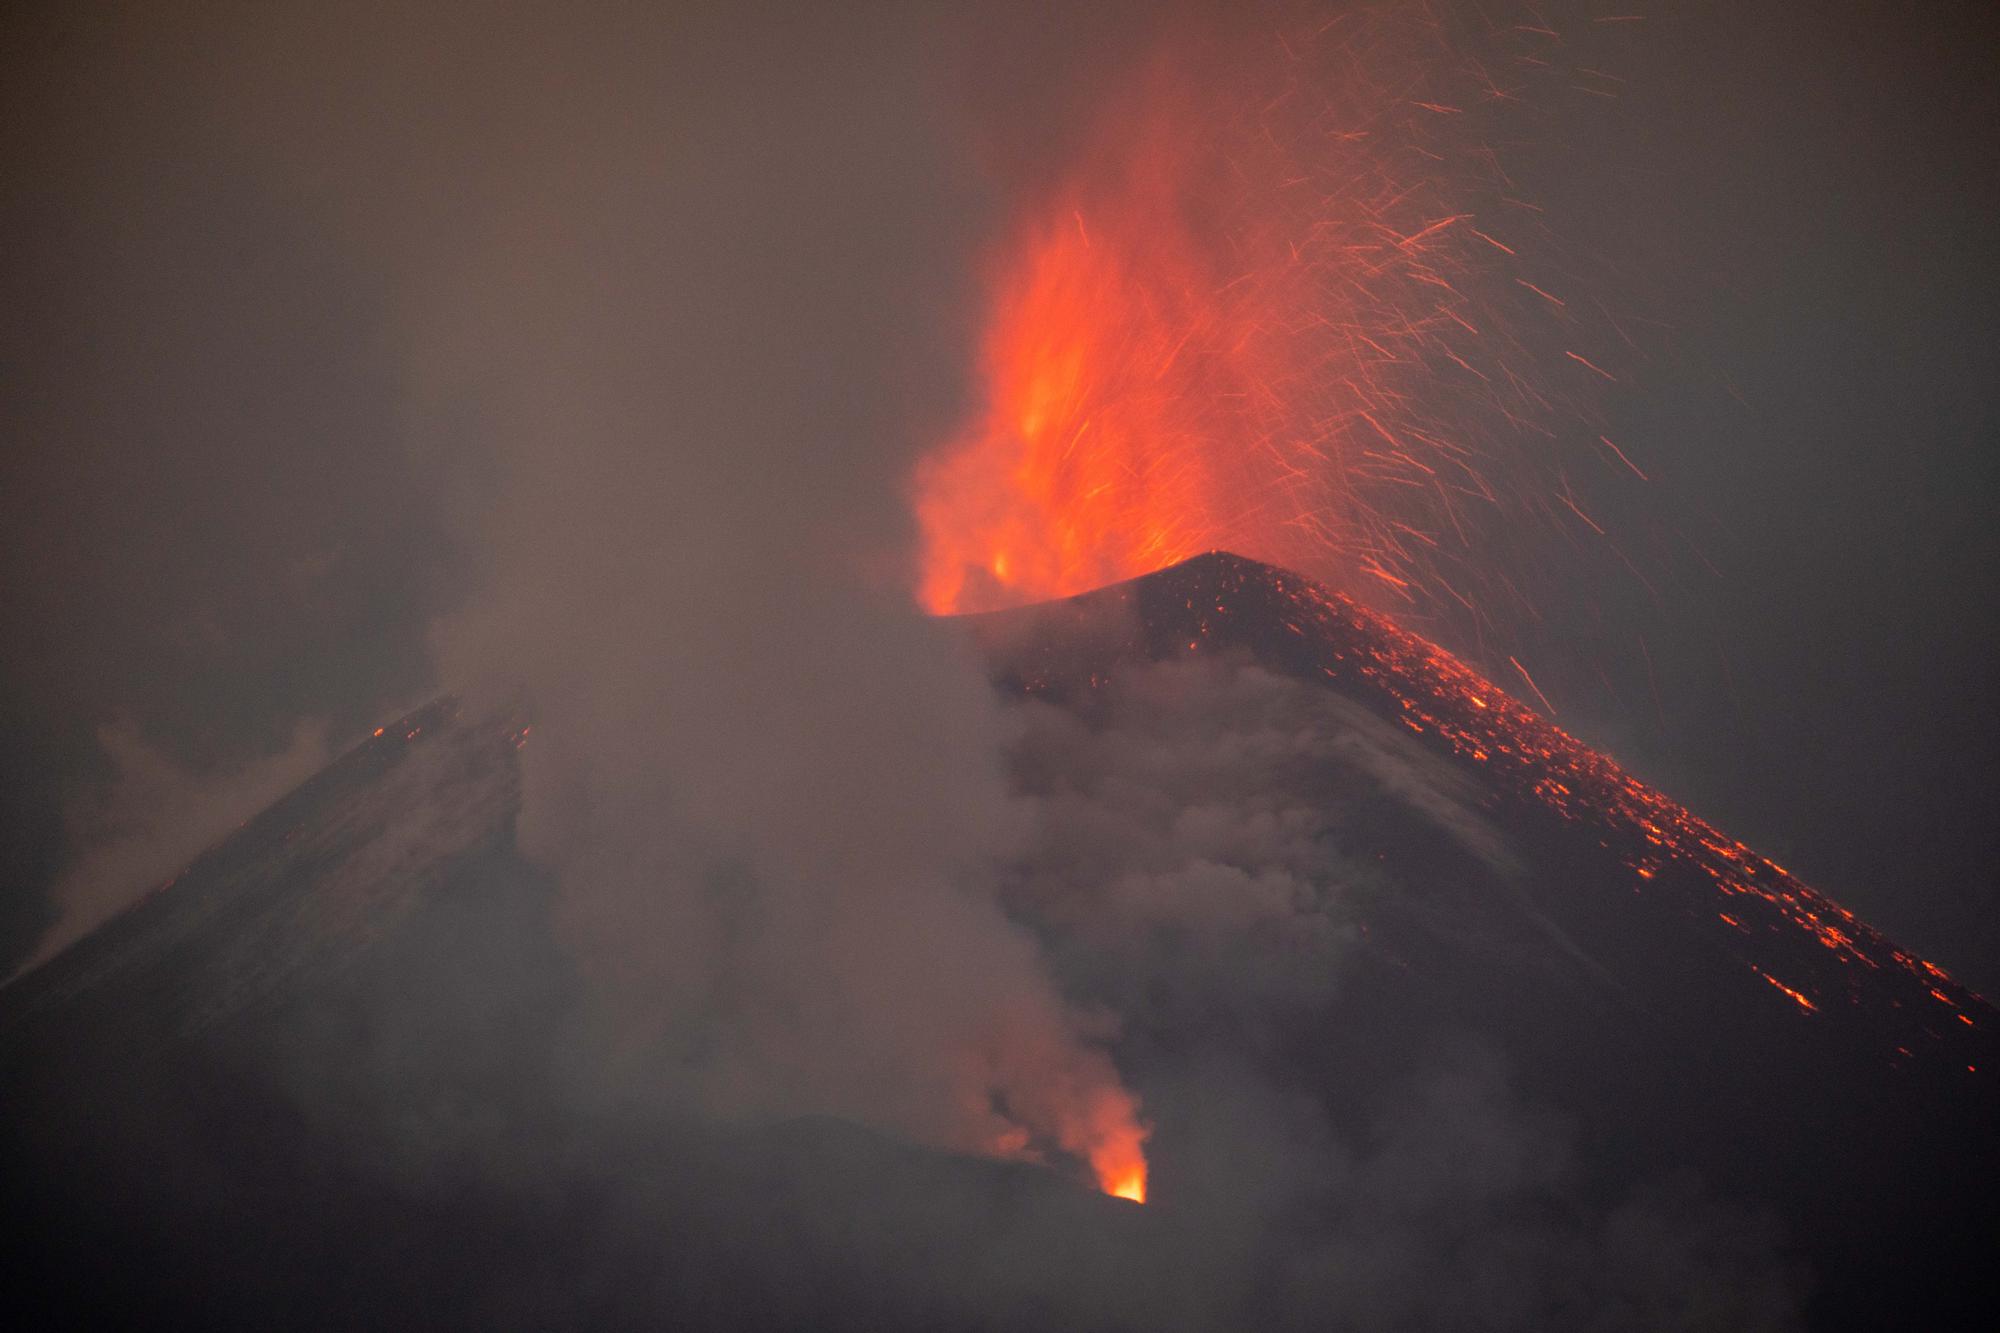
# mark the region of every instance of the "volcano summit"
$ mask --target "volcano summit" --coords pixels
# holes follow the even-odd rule
[[[668,1099],[578,1093],[594,979],[552,927],[564,889],[516,849],[523,720],[440,702],[385,728],[120,917],[0,993],[6,1172],[26,1317],[258,1325],[865,1327],[1983,1327],[1979,1281],[1995,1240],[1996,1013],[1984,1000],[1513,700],[1449,654],[1296,575],[1221,553],[1065,601],[962,619],[1013,719],[1009,772],[1029,833],[998,871],[1000,901],[1036,942],[1067,999],[1089,1013],[1150,1122],[1148,1206],[1102,1197],[1046,1149],[1040,1163],[944,1153],[837,1119],[715,1119]],[[661,1051],[655,1081],[711,1052]]]

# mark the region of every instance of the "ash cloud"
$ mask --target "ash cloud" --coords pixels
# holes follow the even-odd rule
[[[592,47],[570,98],[538,106],[498,170],[445,165],[485,206],[448,257],[426,253],[403,307],[411,430],[449,480],[477,591],[433,639],[442,683],[472,696],[524,689],[537,731],[527,751],[521,846],[560,879],[559,929],[599,994],[580,1075],[593,1098],[661,1097],[729,1117],[837,1113],[951,1148],[1091,1157],[1135,1115],[1108,1057],[1055,991],[1033,945],[993,901],[989,863],[1013,832],[999,765],[1001,724],[980,674],[869,560],[895,551],[908,407],[880,373],[921,331],[884,325],[883,306],[908,309],[932,271],[915,221],[940,198],[942,149],[924,131],[921,48],[891,14],[820,24],[777,47],[765,23],[688,22],[648,59]],[[844,114],[775,138],[757,127],[776,105],[798,110],[825,97]]]
[[[553,9],[513,4],[415,13],[396,5],[32,16],[21,31],[44,50],[76,49],[25,88],[25,106],[58,110],[105,162],[103,195],[65,177],[62,204],[88,225],[72,266],[115,255],[109,289],[158,293],[75,330],[131,332],[135,357],[180,386],[98,431],[119,483],[86,532],[118,551],[99,602],[107,622],[188,645],[186,673],[244,685],[233,734],[204,729],[200,706],[140,670],[63,685],[65,638],[23,673],[74,717],[131,708],[180,751],[241,753],[299,709],[314,681],[239,660],[246,639],[309,651],[337,586],[365,588],[352,556],[397,570],[395,628],[430,619],[425,645],[438,685],[483,700],[524,689],[540,725],[528,760],[522,843],[564,886],[560,931],[601,995],[580,1080],[614,1099],[661,1080],[709,1110],[768,1114],[830,1109],[958,1147],[1085,1155],[1131,1110],[1092,1021],[1069,1011],[1026,935],[994,903],[987,864],[1012,835],[995,712],[978,672],[906,603],[902,484],[915,448],[946,428],[964,358],[956,329],[981,191],[941,132],[950,97],[931,72],[966,36],[914,6]],[[402,694],[406,661],[353,661],[338,730]],[[133,449],[134,418],[166,404],[184,434],[221,441],[206,468],[183,449]],[[322,344],[263,352],[255,316],[320,309]],[[302,396],[321,407],[310,448],[260,439],[255,427]],[[129,473],[137,453],[195,513],[183,522]],[[132,89],[143,115],[75,91],[74,70]],[[75,221],[59,209],[19,219],[53,253]],[[160,552],[145,578],[120,527],[139,515]],[[13,622],[60,627],[73,610],[30,595]],[[29,470],[30,496],[69,484],[51,449]],[[299,233],[261,265],[240,252],[284,223]],[[325,402],[349,388],[366,415]],[[385,511],[403,520],[388,540],[373,523]],[[92,415],[57,423],[87,438]]]

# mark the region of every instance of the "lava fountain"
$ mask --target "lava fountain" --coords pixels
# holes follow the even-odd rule
[[[1485,617],[1485,601],[1511,596],[1493,549],[1517,510],[1552,514],[1556,495],[1586,524],[1566,485],[1551,486],[1556,420],[1576,415],[1575,388],[1607,373],[1586,350],[1537,209],[1513,196],[1486,137],[1538,79],[1567,78],[1545,24],[1453,25],[1430,3],[1351,5],[1327,22],[1243,40],[1181,42],[1107,85],[1069,166],[1027,195],[988,262],[988,302],[975,370],[982,396],[956,436],[918,462],[911,493],[921,539],[916,595],[935,614],[983,611],[1084,592],[1225,546],[1409,608]],[[1090,1107],[1089,1128],[1061,1146],[1090,1164],[1105,1192],[1143,1202],[1147,1171],[1136,1101]]]
[[[1357,6],[1310,30],[1265,35],[1194,63],[1160,56],[1117,86],[1070,169],[1024,206],[992,260],[977,379],[984,396],[958,436],[919,462],[912,491],[922,539],[917,596],[933,612],[979,611],[1069,594],[1145,573],[1210,548],[1227,547],[1416,606],[1473,606],[1492,533],[1511,507],[1547,507],[1536,451],[1554,438],[1548,422],[1573,410],[1575,378],[1606,374],[1577,346],[1577,319],[1536,256],[1549,247],[1536,209],[1512,197],[1482,133],[1548,58],[1514,47],[1547,40],[1509,28],[1482,59],[1426,4]]]

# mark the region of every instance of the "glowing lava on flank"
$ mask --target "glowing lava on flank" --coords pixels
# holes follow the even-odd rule
[[[1035,634],[1000,616],[987,642],[1006,657],[1005,680],[1026,695],[1062,702],[1100,690],[1134,659],[1171,660],[1248,651],[1261,667],[1330,687],[1408,733],[1475,780],[1483,808],[1525,848],[1552,837],[1581,891],[1563,909],[1573,930],[1591,932],[1599,957],[1616,957],[1619,986],[1673,1005],[1720,1003],[1711,1018],[1734,1012],[1738,998],[1794,1022],[1838,1031],[1838,1042],[1899,1069],[1951,1070],[1953,1078],[1991,1067],[1993,1007],[1934,963],[1897,946],[1844,907],[1639,779],[1510,695],[1458,657],[1345,595],[1294,574],[1218,551],[1137,580],[1019,614],[1043,617]]]
[[[1545,25],[1491,24],[1472,39],[1422,4],[1350,5],[1321,26],[1236,40],[1194,38],[1124,79],[1111,77],[1066,172],[1026,196],[989,270],[989,304],[978,350],[979,402],[957,435],[917,464],[911,498],[920,529],[917,599],[935,614],[993,610],[1116,584],[1225,545],[1406,606],[1485,618],[1486,598],[1517,597],[1492,552],[1521,513],[1602,532],[1549,461],[1554,419],[1575,416],[1563,388],[1611,377],[1582,339],[1535,208],[1512,197],[1485,136],[1531,82],[1576,79]],[[1088,1132],[1059,1135],[1061,1150],[1088,1162],[1105,1192],[1139,1202],[1146,1196],[1145,1134],[1133,1104],[1115,1118],[1085,1106]]]
[[[918,599],[934,613],[979,611],[1078,593],[1224,546],[1346,583],[1367,579],[1386,598],[1411,605],[1468,606],[1487,569],[1483,536],[1515,505],[1554,510],[1543,467],[1552,417],[1569,412],[1560,389],[1605,373],[1578,351],[1561,279],[1542,270],[1536,209],[1508,197],[1479,126],[1551,63],[1547,49],[1471,60],[1422,5],[1357,6],[1316,30],[1264,36],[1195,62],[1162,61],[1113,88],[1067,176],[1029,201],[995,260],[977,370],[984,397],[957,437],[919,463],[912,496],[921,531]],[[1530,354],[1524,331],[1556,327]]]

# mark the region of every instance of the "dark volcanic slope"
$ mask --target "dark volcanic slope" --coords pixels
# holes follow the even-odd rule
[[[1780,1012],[1813,1014],[1857,1049],[1874,1047],[1888,1067],[1920,1066],[1999,1078],[1994,1039],[2000,1014],[1935,966],[1898,948],[1844,908],[1644,784],[1504,693],[1451,655],[1342,596],[1282,570],[1216,552],[1140,580],[1063,602],[974,619],[1012,686],[1026,693],[1075,695],[1126,662],[1244,649],[1264,666],[1326,683],[1413,732],[1476,775],[1509,829],[1568,845],[1590,882],[1578,886],[1617,905],[1608,913],[1595,903],[1564,904],[1612,933],[1633,937],[1622,952],[1664,957],[1712,956],[1736,960],[1742,976],[1715,978],[1724,1009],[1759,1001]],[[1631,985],[1650,971],[1635,958],[1619,977]],[[1678,991],[1684,978],[1671,970],[1659,980]]]
[[[428,906],[461,859],[504,846],[519,798],[518,772],[510,757],[522,734],[504,719],[463,726],[455,703],[440,700],[380,730],[105,926],[0,992],[0,1062],[26,1044],[71,1042],[80,1033],[122,1030],[143,1014],[147,1041],[191,1037],[296,997],[329,980],[398,929],[403,918]]]
[[[1903,950],[1774,863],[1728,837],[1514,700],[1454,657],[1343,596],[1271,566],[1216,552],[1147,577],[1061,602],[968,619],[1007,687],[1078,708],[1135,663],[1234,654],[1358,701],[1466,774],[1524,866],[1513,886],[1452,893],[1407,876],[1404,896],[1373,908],[1380,1005],[1421,1007],[1503,1040],[1534,1094],[1565,1107],[1608,1161],[1694,1169],[1713,1185],[1775,1208],[1815,1267],[1814,1324],[1879,1328],[1925,1315],[1954,1323],[2000,1239],[1994,1128],[2000,1107],[2000,1013],[1933,965]],[[1524,917],[1541,924],[1539,945],[1519,929]]]
[[[584,1104],[567,1067],[582,984],[551,932],[552,884],[514,848],[523,728],[512,716],[478,716],[440,700],[379,731],[103,928],[0,992],[0,1307],[11,1327],[912,1329],[962,1325],[969,1306],[994,1327],[1036,1328],[1049,1291],[1097,1292],[1097,1303],[1065,1307],[1079,1326],[1112,1327],[1147,1297],[1132,1281],[1100,1278],[1106,1260],[1075,1240],[1122,1244],[1134,1210],[1035,1167],[933,1152],[850,1125],[816,1119],[735,1128]],[[1004,1241],[1020,1262],[1001,1269],[988,1256]]]
[[[1156,1098],[1155,1207],[1137,1209],[1078,1190],[1054,1172],[930,1153],[825,1121],[736,1129],[585,1109],[573,1094],[571,1027],[586,989],[551,928],[552,885],[515,850],[520,722],[437,704],[378,734],[196,862],[177,881],[0,994],[0,1176],[16,1323],[119,1317],[210,1326],[1125,1327],[1369,1323],[1360,1312],[1301,1305],[1276,1282],[1290,1219],[1219,1269],[1197,1183],[1180,1176],[1170,1096]],[[1331,1007],[1288,1022],[1263,1071],[1365,1147],[1369,1097],[1422,1077],[1435,1050],[1464,1038],[1499,1050],[1522,1099],[1563,1113],[1593,1192],[1558,1209],[1585,1212],[1688,1172],[1720,1198],[1775,1213],[1812,1275],[1814,1328],[1991,1327],[1984,1277],[1996,1244],[1997,1018],[1992,1008],[1769,862],[1633,779],[1433,646],[1292,574],[1218,553],[1083,598],[968,620],[1003,689],[1057,703],[1087,727],[1124,678],[1179,659],[1248,664],[1321,691],[1362,750],[1447,771],[1478,832],[1467,839],[1376,772],[1310,770],[1345,789],[1287,794],[1338,813],[1326,835],[1381,872],[1352,903],[1365,934],[1341,962]],[[1171,1088],[1172,1052],[1143,1032],[1117,1052],[1136,1089]],[[1210,1272],[1246,1282],[1248,1303],[1204,1318],[1188,1305],[1219,1290]],[[1616,1326],[1601,1309],[1544,1326]]]

